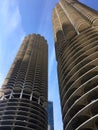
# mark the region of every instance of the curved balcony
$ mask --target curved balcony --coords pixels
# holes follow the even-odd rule
[[[31,129],[29,130],[35,129],[42,130],[46,130],[47,126],[47,114],[44,108],[42,107],[38,104],[33,101],[27,101],[27,103],[25,99],[20,99],[22,100],[17,99],[16,101],[13,99],[6,101],[8,100],[2,101],[0,103],[0,129],[4,129],[4,128],[12,130],[12,128],[15,129],[19,127],[19,128],[24,129]]]

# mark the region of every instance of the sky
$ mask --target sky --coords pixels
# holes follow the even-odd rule
[[[36,33],[38,33],[45,37],[46,40],[47,38],[48,44],[48,50],[49,48],[48,55],[49,55],[48,64],[49,69],[48,72],[48,87],[49,92],[48,96],[50,101],[53,101],[54,107],[54,126],[55,130],[63,130],[60,105],[59,95],[59,91],[57,77],[57,72],[56,67],[57,65],[55,57],[54,42],[52,24],[52,11],[55,5],[58,1],[59,0],[0,0],[0,87],[11,65],[20,46],[24,37],[29,34]],[[82,2],[91,7],[96,9],[98,12],[98,0],[79,0]]]

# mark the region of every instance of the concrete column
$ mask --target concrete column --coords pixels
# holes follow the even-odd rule
[[[61,6],[64,11],[72,24],[74,27],[77,33],[79,33],[84,30],[90,27],[90,25],[87,19],[86,19],[72,6],[69,2],[61,0],[60,3]]]
[[[98,26],[98,13],[94,10],[81,3],[77,1],[72,2],[74,1],[72,0],[70,0],[69,3],[77,10],[84,16],[85,16],[92,25],[97,26]]]
[[[62,39],[64,39],[64,35],[62,29],[62,24],[61,26],[60,21],[57,11],[56,7],[53,11],[53,18],[52,16],[53,20],[53,23],[54,27],[53,25],[54,32],[54,36],[55,44],[57,40],[59,41],[63,40]],[[60,34],[61,38],[58,39],[58,35]],[[61,40],[60,40],[60,39],[61,39]]]
[[[73,26],[68,18],[66,14],[62,8],[60,4],[57,4],[56,8],[59,20],[61,24],[62,30],[63,30],[64,38],[67,40],[73,37],[76,33],[76,32]]]

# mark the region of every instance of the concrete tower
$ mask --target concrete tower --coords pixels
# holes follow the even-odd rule
[[[56,6],[53,11],[53,20],[54,36],[55,44],[56,56],[58,64],[57,68],[58,72],[59,86],[62,112],[62,116],[64,128],[64,130],[97,130],[98,128],[98,15],[97,11],[94,10],[84,5],[76,0],[61,0]]]
[[[48,54],[47,42],[43,37],[39,35],[34,34],[26,37],[25,38],[14,61],[3,84],[2,86],[0,96],[1,94],[0,107],[0,130],[47,130],[47,122],[48,122],[46,109],[47,99],[47,67],[48,61],[47,63],[48,57],[47,58]]]

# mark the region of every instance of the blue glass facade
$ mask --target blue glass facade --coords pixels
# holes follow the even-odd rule
[[[53,117],[54,119],[53,114],[53,102],[49,101],[48,104],[47,113],[48,111],[48,125],[50,126],[50,130],[54,130],[54,121]]]

